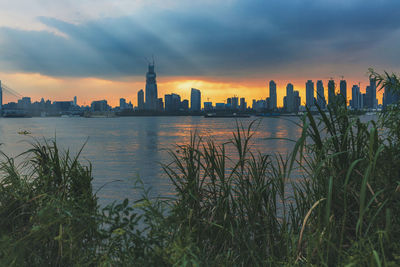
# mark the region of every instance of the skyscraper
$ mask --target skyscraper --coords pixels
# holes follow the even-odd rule
[[[0,81],[0,117],[2,116],[2,112],[3,100],[3,92],[1,83],[1,79]]]
[[[347,104],[347,84],[346,80],[341,80],[340,83],[340,94],[344,99],[346,102]]]
[[[313,106],[314,106],[314,84],[311,79],[306,82],[306,105],[309,109],[310,108]]]
[[[164,97],[165,107],[165,111],[177,111],[180,109],[181,105],[181,99],[180,95],[173,93],[171,94],[166,94]]]
[[[371,109],[375,109],[377,108],[376,89],[376,82],[374,79],[370,79],[370,83],[366,88],[366,102],[364,103],[365,107]]]
[[[299,108],[301,104],[301,98],[299,94],[299,91],[294,91],[293,94],[293,99],[294,103],[292,104],[294,104],[293,109],[294,112],[298,112],[299,110]]]
[[[328,104],[331,105],[335,100],[335,84],[334,79],[333,81],[332,79],[328,81]]]
[[[371,95],[370,93],[370,98],[371,104],[370,104],[373,109],[376,109],[377,107],[377,102],[378,102],[376,98],[376,91],[377,87],[376,84],[376,80],[374,79],[370,79],[370,86],[371,92],[370,90]]]
[[[324,93],[324,89],[323,82],[320,80],[318,80],[317,83],[317,103],[321,109],[325,109],[326,105],[326,102]]]
[[[239,101],[238,97],[235,96],[231,98],[231,108],[236,110],[237,108],[238,110],[239,105]]]
[[[361,103],[361,96],[362,98],[360,91],[360,87],[357,85],[353,85],[352,90],[352,101],[351,105],[352,109],[357,110],[362,108]]]
[[[125,98],[120,98],[120,108],[121,110],[126,109],[127,105],[126,100]]]
[[[74,106],[77,106],[77,96],[74,96],[73,103]]]
[[[190,104],[191,111],[200,111],[201,109],[201,94],[200,90],[193,88],[191,90],[191,95]]]
[[[245,98],[240,98],[240,110],[245,111],[247,108],[247,102],[246,104]]]
[[[277,109],[277,99],[276,84],[272,79],[269,83],[269,102],[270,100],[269,104],[270,104],[269,108],[274,110]]]
[[[148,67],[148,71],[146,74],[146,83],[145,94],[146,98],[145,107],[147,110],[151,110],[154,111],[158,109],[158,95],[157,91],[156,74],[154,68],[154,61],[153,63],[149,63]]]
[[[293,85],[290,83],[288,83],[286,89],[286,98],[285,96],[286,101],[284,101],[285,105],[285,110],[288,112],[293,112],[294,110],[294,92]]]
[[[388,87],[386,87],[384,88],[383,101],[383,106],[386,107],[389,105],[391,105],[399,102],[400,101],[400,97],[399,93]]]
[[[142,89],[140,90],[139,90],[137,94],[138,108],[139,110],[143,110],[145,106],[144,99],[144,93]]]

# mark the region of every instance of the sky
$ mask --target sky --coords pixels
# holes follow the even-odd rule
[[[351,85],[361,83],[362,92],[368,83],[367,69],[371,67],[378,71],[400,72],[400,1],[396,0],[205,0],[198,1],[178,0],[18,0],[0,0],[0,80],[24,96],[31,96],[33,101],[42,98],[54,100],[71,100],[76,95],[80,105],[89,105],[92,100],[107,99],[112,106],[118,105],[120,96],[137,105],[136,92],[144,87],[148,60],[155,57],[159,98],[168,93],[177,93],[188,100],[192,87],[201,89],[203,101],[222,102],[228,97],[234,96],[245,97],[249,103],[254,99],[265,99],[268,95],[267,85],[271,79],[277,81],[278,93],[278,104],[282,104],[288,82],[292,82],[305,102],[305,82],[310,79],[327,81],[331,76],[338,83],[342,75],[348,82],[348,95],[351,95]],[[5,96],[6,101],[16,100],[11,97]]]

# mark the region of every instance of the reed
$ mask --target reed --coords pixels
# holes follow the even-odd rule
[[[293,151],[287,155],[272,154],[268,151],[256,151],[251,144],[257,120],[246,129],[239,122],[229,142],[220,144],[193,133],[189,143],[170,151],[171,162],[163,165],[164,172],[175,186],[176,194],[173,199],[151,198],[141,183],[137,184],[143,196],[132,204],[127,200],[101,208],[97,204],[97,198],[91,187],[91,167],[80,164],[79,155],[72,157],[68,151],[60,151],[55,141],[36,142],[26,154],[27,160],[20,166],[15,165],[14,160],[4,155],[0,168],[0,261],[2,265],[17,266],[67,266],[76,265],[99,266],[285,266],[397,266],[400,262],[400,195],[400,129],[397,122],[400,117],[399,104],[386,109],[376,122],[363,123],[339,101],[328,107],[328,113],[320,110],[317,116],[308,112],[301,119],[302,135],[294,143]],[[380,75],[371,70],[371,77],[375,78],[380,86],[389,86],[395,93],[400,87],[397,75]],[[237,155],[229,157],[227,151],[233,149]]]

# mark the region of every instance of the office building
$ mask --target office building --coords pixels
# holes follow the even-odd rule
[[[269,83],[269,109],[276,110],[277,108],[277,97],[276,84],[272,79]]]
[[[325,109],[326,107],[326,101],[324,92],[324,88],[322,80],[318,80],[317,83],[317,103],[321,109]]]
[[[399,102],[400,98],[399,93],[387,87],[384,88],[383,101],[383,107],[387,107],[389,105],[395,104]]]
[[[164,96],[165,106],[165,111],[169,112],[173,111],[177,111],[180,110],[181,104],[181,99],[180,95],[173,93],[171,94],[167,94]]]
[[[77,106],[77,96],[74,96],[73,101],[73,106]]]
[[[370,79],[370,83],[366,88],[366,101],[368,101],[364,103],[366,108],[372,109],[376,109],[377,107],[377,102],[378,102],[376,98],[376,80],[372,79]]]
[[[294,101],[293,112],[298,112],[301,105],[301,98],[299,94],[299,91],[294,91],[293,94]]]
[[[288,83],[286,89],[286,95],[284,98],[284,107],[287,113],[288,112],[294,112],[294,107],[295,103],[294,100],[294,89],[292,84],[290,83]]]
[[[200,90],[193,88],[192,87],[191,92],[190,107],[191,111],[196,112],[200,111],[201,109],[201,94]]]
[[[310,108],[315,105],[314,94],[314,84],[311,79],[306,82],[306,105],[309,109]]]
[[[157,101],[156,107],[156,111],[159,111],[160,112],[164,110],[164,105],[163,100],[162,98],[158,98]]]
[[[362,98],[362,94],[360,92],[360,87],[357,85],[353,85],[352,90],[352,95],[351,104],[351,108],[355,110],[362,109],[362,104],[361,106]]]
[[[120,98],[120,102],[119,106],[121,110],[128,108],[127,107],[126,99],[124,98]]]
[[[145,106],[146,110],[149,110],[154,111],[159,109],[158,96],[156,78],[155,68],[154,61],[153,63],[149,63],[148,67],[148,71],[146,74],[146,79],[145,98],[146,96],[145,102]]]
[[[342,100],[343,98],[346,104],[347,102],[347,84],[346,80],[342,80],[344,79],[340,80],[340,86],[339,84],[340,90],[340,95],[342,96]]]
[[[143,110],[145,109],[144,94],[143,89],[142,89],[140,90],[139,90],[137,94],[138,108],[139,110]]]
[[[247,108],[247,104],[245,100],[245,98],[240,98],[240,109],[241,111],[245,111]]]
[[[333,81],[332,79],[328,81],[328,104],[330,105],[335,102],[335,96],[336,98],[335,89],[335,85],[336,87],[334,80]]]
[[[213,107],[212,102],[204,102],[204,109],[205,111],[209,111],[213,110]]]
[[[239,107],[239,101],[238,97],[234,96],[236,97],[232,97],[231,100],[231,107],[232,109],[237,110]]]
[[[91,110],[94,111],[102,112],[110,110],[110,107],[108,105],[107,100],[101,100],[97,101],[93,101],[91,104]]]

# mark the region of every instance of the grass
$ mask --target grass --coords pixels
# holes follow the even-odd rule
[[[221,145],[193,133],[189,143],[170,151],[171,162],[162,167],[175,187],[176,195],[173,199],[150,199],[148,191],[142,189],[142,197],[134,203],[125,201],[100,208],[91,186],[91,166],[81,165],[79,155],[72,157],[68,151],[59,151],[56,142],[36,142],[26,154],[27,160],[20,166],[15,166],[14,160],[4,155],[0,168],[0,264],[10,266],[248,266],[397,266],[400,262],[400,180],[400,133],[398,123],[400,112],[398,104],[387,108],[377,121],[363,123],[338,101],[337,105],[329,105],[327,114],[321,110],[317,116],[307,113],[301,120],[302,133],[290,155],[256,153],[250,146],[256,122],[245,128],[239,124],[230,141]],[[381,75],[371,71],[371,75],[381,86],[390,86],[394,91],[400,88],[391,74]],[[236,156],[230,159],[226,153],[228,145],[235,148]],[[300,172],[303,178],[297,179]]]

